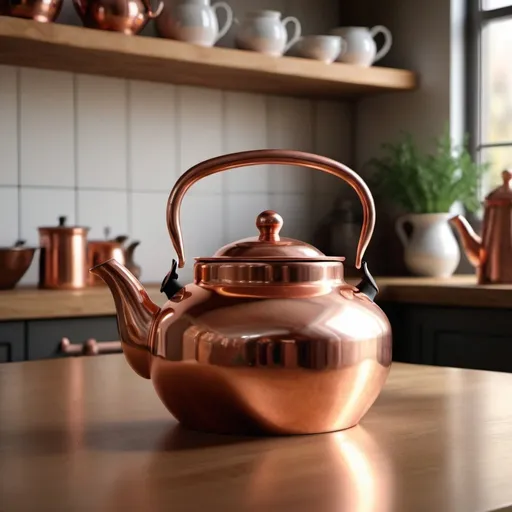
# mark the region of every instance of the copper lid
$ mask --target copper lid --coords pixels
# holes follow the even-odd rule
[[[498,187],[488,194],[486,198],[486,203],[512,204],[512,171],[508,170],[504,170],[502,173],[502,177],[503,183]]]
[[[259,214],[256,220],[259,236],[247,238],[228,244],[217,251],[212,258],[196,258],[196,282],[205,285],[250,285],[274,283],[287,284],[308,283],[312,284],[328,281],[341,281],[343,277],[343,257],[327,257],[320,251],[307,243],[290,238],[281,237],[279,233],[283,225],[283,219],[277,212],[268,210]]]
[[[59,223],[58,226],[47,226],[39,227],[38,229],[40,233],[44,233],[51,234],[49,233],[58,234],[68,235],[75,234],[86,235],[90,229],[88,227],[76,226],[66,226],[66,216],[60,216],[58,219]]]

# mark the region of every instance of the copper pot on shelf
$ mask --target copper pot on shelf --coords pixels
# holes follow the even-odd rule
[[[123,266],[112,259],[90,270],[105,281],[114,296],[123,353],[136,373],[145,378],[151,378],[158,395],[170,412],[183,424],[193,429],[229,433],[305,434],[340,430],[356,425],[372,405],[383,387],[391,366],[391,328],[386,316],[373,300],[378,289],[362,258],[374,231],[375,209],[371,193],[359,175],[344,165],[328,158],[303,152],[280,150],[257,150],[225,155],[198,164],[181,176],[171,192],[167,205],[167,226],[182,269],[185,262],[180,220],[181,203],[186,191],[202,177],[243,166],[273,164],[302,166],[332,174],[352,185],[363,205],[363,221],[354,264],[363,270],[363,279],[356,287],[345,283],[343,257],[326,256],[310,244],[280,236],[283,220],[275,211],[264,211],[255,219],[259,235],[231,243],[219,249],[213,256],[197,258],[194,267],[194,284],[178,285],[174,266],[163,281],[162,290],[170,300],[160,308],[152,302],[140,282]]]
[[[459,233],[468,259],[472,265],[476,267],[478,284],[512,284],[512,171],[506,170],[502,174],[502,184],[487,195],[484,202],[485,208],[483,222],[482,237],[477,235],[467,220],[462,215],[457,215],[450,220]]]
[[[134,35],[139,33],[143,29],[150,19],[155,19],[160,15],[165,4],[161,1],[154,12],[151,6],[150,0],[73,0],[75,8],[85,27],[124,33],[126,35]]]
[[[58,226],[42,227],[38,228],[40,239],[39,288],[54,289],[80,289],[85,287],[87,278],[86,267],[86,254],[88,227],[74,226],[66,226],[66,216],[60,216]]]
[[[34,20],[40,22],[53,22],[59,15],[63,4],[63,0],[0,0],[0,15],[16,17]]]

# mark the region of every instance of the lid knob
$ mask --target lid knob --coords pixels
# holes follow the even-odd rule
[[[259,241],[276,242],[280,240],[279,233],[283,225],[283,218],[276,212],[272,210],[266,210],[258,215],[256,222],[256,226],[260,232]]]

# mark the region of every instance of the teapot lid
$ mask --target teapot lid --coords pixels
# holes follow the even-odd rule
[[[341,281],[343,277],[343,265],[344,257],[328,257],[311,245],[296,239],[281,237],[280,232],[283,225],[283,218],[276,211],[268,210],[257,215],[256,224],[259,231],[259,236],[242,239],[222,247],[211,257],[196,258],[195,272],[196,282],[203,285],[234,285],[281,284],[316,283],[328,281]]]
[[[508,170],[504,170],[501,175],[502,177],[502,184],[487,195],[486,200],[486,204],[508,204],[512,203],[512,171]]]

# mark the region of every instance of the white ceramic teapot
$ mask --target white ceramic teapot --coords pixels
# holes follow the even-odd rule
[[[331,30],[331,34],[341,36],[346,42],[346,50],[339,55],[338,61],[367,67],[381,59],[388,53],[392,45],[392,34],[386,27],[379,25],[372,28],[362,27],[339,27]],[[377,46],[374,39],[379,32],[383,34],[385,38],[385,42],[381,49],[377,52]]]
[[[273,56],[280,56],[293,46],[299,39],[301,35],[301,25],[298,19],[294,17],[287,17],[281,20],[281,13],[277,11],[265,10],[260,10],[247,13],[237,32],[235,40],[238,48],[247,50],[251,50]],[[286,25],[290,23],[294,24],[295,28],[293,36],[288,40]]]
[[[210,0],[179,0],[176,2],[166,5],[157,23],[157,29],[160,35],[164,37],[187,42],[203,46],[211,47],[228,32],[233,22],[233,13],[231,8],[226,2],[218,2],[210,6]],[[218,9],[224,10],[226,14],[226,20],[223,26],[219,29],[217,14]]]

